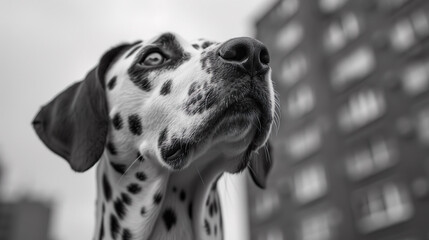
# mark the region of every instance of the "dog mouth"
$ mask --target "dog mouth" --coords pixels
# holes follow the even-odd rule
[[[175,170],[180,170],[184,168],[189,161],[190,156],[197,154],[203,146],[207,145],[208,141],[218,141],[237,142],[242,141],[249,132],[252,127],[257,128],[252,140],[246,150],[251,151],[256,150],[261,142],[265,141],[266,135],[269,131],[270,122],[272,121],[271,113],[262,100],[252,96],[246,96],[236,101],[230,101],[228,105],[219,106],[201,126],[192,134],[192,138],[172,139],[171,144],[162,150],[162,156],[165,162]]]

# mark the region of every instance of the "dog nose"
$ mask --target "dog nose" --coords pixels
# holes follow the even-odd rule
[[[269,68],[268,64],[269,64],[270,59],[268,51],[265,45],[259,41],[252,38],[246,37],[241,37],[229,40],[222,44],[219,49],[219,55],[223,61],[236,65],[247,71],[249,75],[253,76],[265,73]]]

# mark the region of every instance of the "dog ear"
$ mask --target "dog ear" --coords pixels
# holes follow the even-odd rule
[[[74,84],[58,95],[40,110],[33,121],[33,126],[37,134],[44,144],[51,150],[68,161],[72,169],[78,172],[82,172],[92,167],[99,159],[103,153],[107,135],[109,119],[105,91],[104,77],[107,70],[112,63],[119,54],[130,46],[127,44],[123,44],[110,50],[103,55],[97,67],[91,70],[87,75],[85,79]]]
[[[254,152],[251,153],[248,167],[249,171],[250,174],[255,184],[262,189],[265,189],[267,180],[268,174],[272,166],[271,155],[271,146],[269,142],[267,142],[265,146],[260,148],[258,151]]]

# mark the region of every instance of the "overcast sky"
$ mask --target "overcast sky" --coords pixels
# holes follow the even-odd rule
[[[166,1],[156,0],[149,1],[143,0],[118,1],[108,0],[99,1],[77,0],[70,1],[50,0],[1,0],[0,8],[0,155],[4,168],[3,191],[7,197],[12,198],[28,195],[36,195],[41,198],[54,200],[55,204],[53,235],[57,240],[91,239],[93,233],[94,221],[95,184],[94,169],[82,174],[73,173],[65,162],[47,149],[36,136],[31,127],[30,123],[41,105],[46,103],[54,96],[74,81],[81,79],[96,63],[104,51],[119,42],[129,42],[150,37],[165,31],[174,31],[188,39],[194,39],[202,37],[221,41],[229,38],[246,35],[251,36],[253,32],[253,22],[274,0],[189,0],[185,1],[173,0]],[[233,186],[229,191],[230,197],[237,189]]]

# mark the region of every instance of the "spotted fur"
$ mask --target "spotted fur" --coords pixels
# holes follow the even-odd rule
[[[158,44],[175,54],[163,68],[155,68],[147,71],[139,65],[147,50],[144,44],[138,44],[123,53],[123,57],[118,57],[117,62],[107,74],[108,88],[107,96],[111,111],[113,131],[110,136],[117,147],[114,152],[109,144],[106,149],[119,161],[106,159],[111,164],[106,166],[123,177],[116,177],[123,187],[114,186],[111,195],[116,200],[109,204],[106,214],[112,211],[111,232],[116,238],[129,239],[133,237],[140,239],[196,239],[191,230],[195,221],[200,221],[200,240],[223,239],[221,212],[216,188],[210,188],[202,205],[195,198],[197,194],[193,184],[201,180],[196,176],[191,185],[181,185],[180,174],[166,173],[171,176],[166,182],[158,183],[157,188],[152,187],[158,181],[160,175],[148,174],[150,171],[163,172],[153,161],[143,161],[146,149],[145,143],[140,147],[136,158],[128,157],[126,149],[130,149],[133,138],[147,139],[147,146],[155,142],[154,148],[159,149],[160,164],[165,167],[180,170],[192,163],[185,157],[198,143],[205,142],[205,132],[212,128],[218,120],[207,118],[223,107],[219,103],[225,99],[224,94],[237,94],[237,99],[244,97],[243,93],[249,84],[245,81],[223,81],[231,76],[236,79],[246,78],[241,71],[231,72],[222,72],[226,64],[217,62],[215,52],[220,44],[212,41],[200,40],[186,47],[182,40],[173,35],[167,34],[153,40],[151,44]],[[159,219],[151,226],[152,235],[139,231],[139,227],[132,224],[140,220],[143,224],[149,222],[151,218]],[[270,95],[271,85],[262,78],[257,80],[262,84],[258,88]],[[194,208],[199,205],[203,207],[202,212],[194,216]],[[240,106],[237,111],[253,111],[245,106]],[[125,98],[123,92],[131,93],[133,97]],[[182,75],[172,75],[176,71],[181,71]],[[175,100],[167,105],[166,101],[170,98]],[[235,121],[243,126],[241,118]],[[169,182],[176,183],[168,189]],[[141,105],[136,105],[136,100],[141,101]],[[200,126],[201,122],[206,122],[206,126]],[[235,101],[234,97],[226,101]],[[272,106],[263,106],[271,110]],[[220,131],[216,135],[226,134]],[[195,174],[195,170],[191,169],[191,174]],[[217,178],[211,182],[214,186]],[[229,128],[237,128],[232,124]],[[263,95],[262,91],[255,94]],[[102,200],[108,202],[108,197]],[[191,65],[197,67],[192,70]],[[124,190],[115,192],[119,188]],[[144,42],[150,44],[150,40]]]
[[[172,33],[164,33],[152,39],[119,46],[107,52],[100,61],[98,69],[104,97],[90,111],[101,111],[105,100],[106,118],[97,122],[97,126],[84,130],[105,129],[106,134],[90,141],[90,154],[96,155],[99,141],[103,139],[101,157],[95,161],[73,166],[80,171],[86,170],[98,161],[97,172],[98,189],[97,200],[97,229],[94,239],[103,240],[156,240],[219,240],[223,239],[221,210],[216,183],[224,172],[236,173],[244,170],[257,150],[266,143],[271,130],[274,113],[274,93],[268,65],[259,62],[265,47],[254,39],[231,40],[221,43],[200,39],[191,43]],[[233,41],[242,41],[250,47],[245,51],[237,51],[236,55],[244,52],[252,62],[252,69],[241,61],[236,61],[222,52],[228,45],[233,47]],[[265,71],[254,72],[254,64]],[[85,142],[77,142],[75,146],[81,146]],[[262,53],[253,54],[256,49]],[[71,165],[75,163],[67,159]]]

